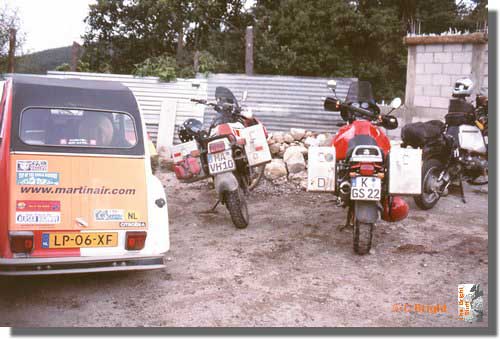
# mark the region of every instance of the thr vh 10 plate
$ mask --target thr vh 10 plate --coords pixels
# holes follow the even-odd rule
[[[208,154],[208,163],[210,174],[216,174],[225,172],[232,171],[236,168],[235,163],[233,159],[231,148],[222,152]]]

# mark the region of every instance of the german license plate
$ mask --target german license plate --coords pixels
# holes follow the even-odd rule
[[[118,244],[118,233],[114,232],[98,232],[94,233],[42,233],[42,248],[78,248],[101,247],[116,247]]]
[[[235,169],[235,163],[232,157],[232,150],[225,150],[225,151],[217,153],[208,154],[208,162],[210,174],[216,174],[224,172],[231,171]]]
[[[376,177],[364,177],[360,176],[352,179],[351,184],[351,200],[380,200],[381,196],[381,179]]]

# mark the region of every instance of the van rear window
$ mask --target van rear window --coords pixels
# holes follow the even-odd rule
[[[132,117],[126,113],[78,109],[48,108],[28,108],[22,112],[20,128],[20,137],[23,142],[29,145],[39,145],[65,147],[116,148],[133,148],[137,143],[137,135],[134,121]]]

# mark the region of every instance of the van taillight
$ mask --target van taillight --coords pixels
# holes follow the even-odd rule
[[[146,232],[142,232],[138,231],[139,232],[126,232],[126,250],[140,250],[144,248],[147,234]]]
[[[13,232],[15,233],[10,233],[10,247],[12,252],[15,253],[30,253],[33,249],[33,233],[31,232]]]

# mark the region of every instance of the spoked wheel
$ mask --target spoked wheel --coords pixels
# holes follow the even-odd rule
[[[264,175],[265,164],[262,165],[249,168],[250,174],[249,179],[248,190],[252,190],[256,187],[257,187],[261,180]]]
[[[438,180],[440,174],[442,170],[443,166],[440,161],[435,159],[431,159],[424,162],[422,170],[422,191],[421,195],[413,197],[417,206],[421,209],[426,210],[430,209],[436,205],[441,196],[440,192],[441,184]]]
[[[225,203],[227,208],[229,212],[234,225],[239,229],[243,229],[247,227],[249,222],[249,216],[247,204],[242,190],[239,187],[237,190],[230,192],[225,192]]]
[[[353,246],[355,253],[360,255],[364,255],[368,254],[371,248],[373,234],[373,230],[374,224],[372,223],[365,223],[358,221],[356,218],[354,222],[353,239]]]

